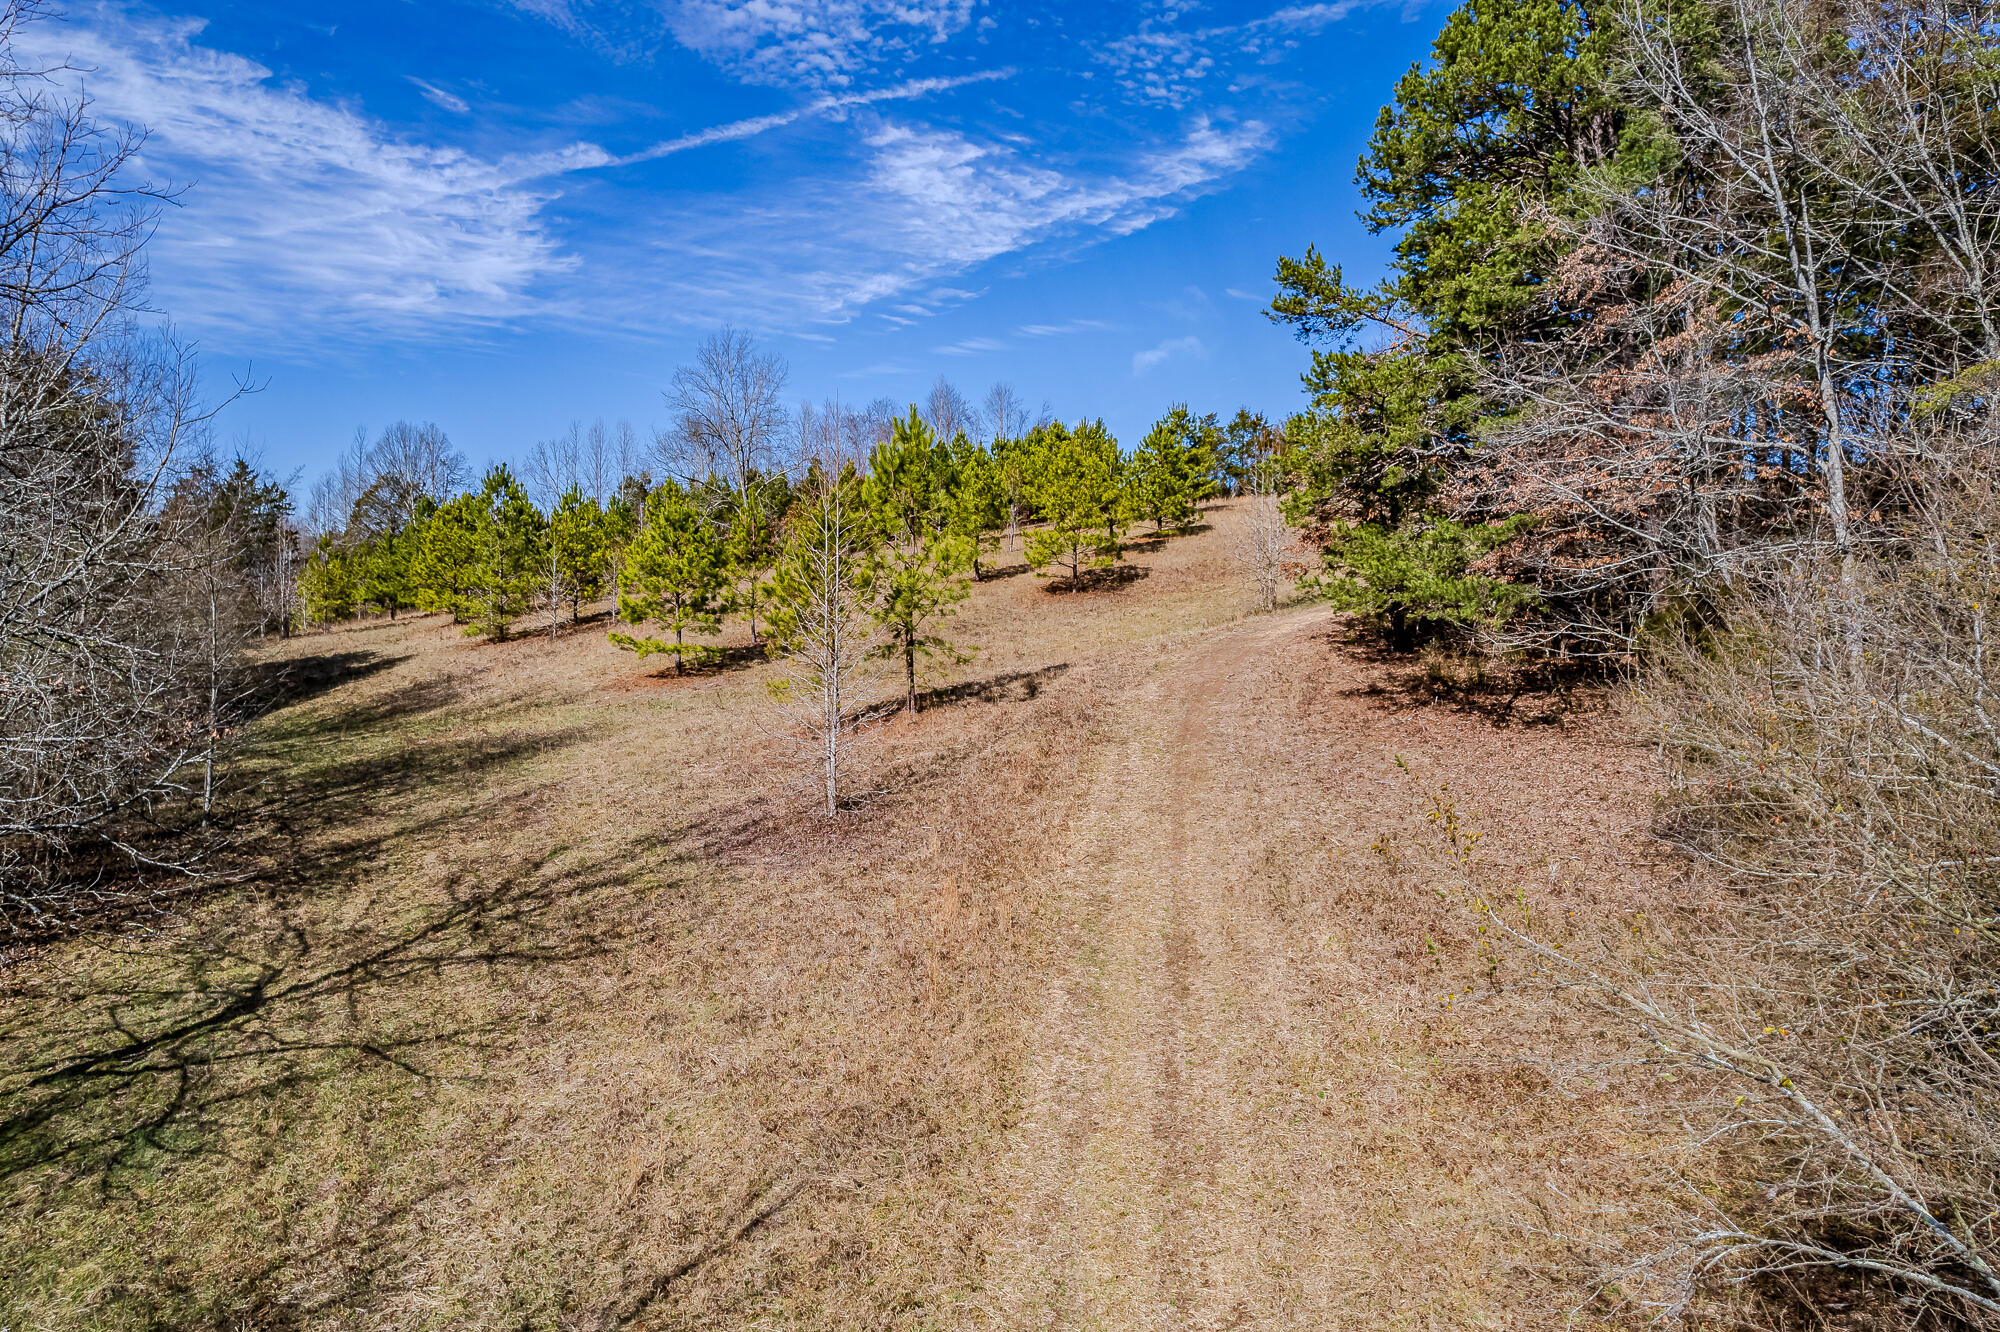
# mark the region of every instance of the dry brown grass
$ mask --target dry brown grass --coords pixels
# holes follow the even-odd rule
[[[1066,1322],[1024,1284],[1017,1210],[1044,1160],[1026,1108],[1051,1089],[1049,1038],[1066,1024],[1097,1040],[1091,985],[1108,942],[1126,949],[1125,996],[1151,1044],[1131,1094],[1185,1088],[1156,1134],[1164,1241],[1142,1245],[1145,1318],[1167,1327],[1244,1317],[1297,1326],[1558,1326],[1562,1284],[1520,1263],[1548,1257],[1512,1226],[1544,1185],[1616,1194],[1617,1132],[1589,1100],[1555,1095],[1495,1049],[1550,1037],[1501,1005],[1440,1011],[1424,941],[1436,901],[1401,860],[1414,806],[1393,755],[1477,795],[1494,855],[1544,877],[1550,849],[1610,868],[1642,843],[1647,770],[1609,721],[1529,729],[1411,697],[1297,613],[1234,627],[1256,595],[1229,558],[1226,507],[1213,530],[1137,551],[1145,576],[1108,590],[1063,595],[1021,571],[980,585],[953,633],[982,650],[918,720],[885,727],[870,752],[875,796],[833,828],[811,818],[759,726],[763,665],[667,680],[603,643],[601,628],[484,646],[432,618],[308,638],[290,651],[325,687],[260,722],[252,805],[267,869],[261,881],[148,932],[83,940],[21,960],[5,974],[0,1182],[0,1325],[15,1328],[189,1326],[520,1327],[927,1326]],[[1092,864],[1126,868],[1153,829],[1175,836],[1154,903],[1180,924],[1153,937]],[[1147,1010],[1148,977],[1167,977],[1173,1020]]]

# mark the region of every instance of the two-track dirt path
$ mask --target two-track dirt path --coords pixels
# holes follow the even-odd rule
[[[1034,1029],[1023,1110],[989,1186],[995,1216],[971,1323],[987,1329],[1515,1329],[1564,1327],[1570,1303],[1533,1231],[1537,1189],[1575,1199],[1618,1178],[1584,1102],[1553,1095],[1528,1069],[1563,1041],[1560,1017],[1483,983],[1442,1002],[1448,956],[1470,959],[1471,928],[1436,891],[1421,850],[1426,791],[1442,781],[1484,832],[1480,869],[1499,883],[1548,881],[1552,862],[1604,883],[1645,828],[1644,761],[1615,727],[1586,722],[1533,728],[1465,708],[1425,705],[1383,683],[1383,669],[1341,646],[1324,609],[1244,621],[1167,652],[1124,686],[1098,727],[1099,747],[1070,803],[1076,814],[1042,891],[1057,916],[1058,951]]]
[[[1225,633],[1205,649],[1159,663],[1123,703],[1080,805],[1086,810],[1059,869],[1073,925],[1059,982],[1047,1001],[1028,1105],[1003,1176],[1013,1216],[996,1246],[982,1312],[997,1327],[1196,1328],[1262,1323],[1290,1302],[1298,1229],[1288,1221],[1285,1125],[1269,1112],[1287,1045],[1319,1038],[1282,942],[1269,938],[1267,914],[1248,907],[1233,867],[1246,840],[1243,805],[1221,733],[1232,724],[1237,677],[1263,655],[1299,641],[1322,617],[1291,615]]]

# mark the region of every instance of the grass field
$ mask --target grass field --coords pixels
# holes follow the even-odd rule
[[[1469,963],[1418,854],[1424,785],[1448,782],[1486,829],[1485,872],[1544,896],[1565,883],[1565,909],[1608,918],[1642,900],[1649,770],[1610,712],[1428,688],[1421,669],[1373,660],[1310,604],[1259,617],[1229,551],[1235,512],[1219,504],[1197,534],[1138,545],[1126,579],[1066,595],[1003,555],[952,629],[978,656],[928,685],[929,708],[871,733],[857,808],[823,822],[770,734],[765,665],[733,628],[728,666],[679,679],[606,644],[603,622],[489,646],[432,617],[312,635],[282,650],[289,700],[254,724],[235,854],[260,872],[149,929],[44,947],[1,972],[0,1328],[1556,1327],[1574,1302],[1561,1248],[1534,1227],[1629,1204],[1635,1146],[1601,1088],[1554,1087],[1536,1055],[1581,1039],[1574,1022],[1490,989],[1443,1004]]]

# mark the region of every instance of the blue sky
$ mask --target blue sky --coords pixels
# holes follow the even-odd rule
[[[153,304],[199,347],[215,388],[251,366],[265,391],[232,406],[217,425],[224,442],[250,444],[275,471],[313,470],[354,434],[402,418],[439,421],[474,460],[511,456],[580,418],[666,424],[660,389],[703,334],[732,323],[790,360],[792,398],[910,401],[943,372],[975,401],[999,379],[1065,418],[1102,415],[1128,444],[1174,400],[1226,414],[1245,404],[1278,415],[1298,407],[1302,349],[1262,317],[1275,258],[1315,242],[1359,276],[1378,271],[1387,246],[1354,222],[1353,162],[1396,75],[1426,51],[1444,6],[1292,3],[1001,4],[983,0],[187,0],[97,5],[74,0],[65,18],[37,25],[26,40],[36,54],[69,58],[102,117],[148,128],[143,170],[186,189],[163,217],[151,254]]]

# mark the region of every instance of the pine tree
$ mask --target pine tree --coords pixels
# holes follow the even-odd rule
[[[662,638],[611,632],[609,641],[644,658],[657,653],[672,653],[677,674],[684,674],[689,660],[698,665],[719,658],[719,649],[686,643],[687,634],[720,634],[722,601],[726,586],[724,549],[700,510],[681,486],[670,479],[646,496],[644,524],[627,549],[625,583],[619,604],[619,617],[636,628],[650,621],[673,634],[671,643]]]
[[[1618,26],[1596,23],[1576,0],[1526,0],[1509,5],[1461,5],[1448,19],[1427,66],[1414,66],[1398,80],[1393,105],[1383,108],[1356,177],[1371,205],[1364,219],[1372,230],[1400,232],[1391,278],[1372,292],[1350,287],[1316,249],[1279,261],[1273,315],[1306,341],[1335,344],[1315,352],[1306,380],[1315,406],[1286,432],[1300,485],[1287,498],[1287,515],[1322,545],[1327,574],[1317,582],[1337,604],[1370,615],[1403,650],[1439,628],[1512,615],[1533,601],[1519,587],[1472,572],[1472,563],[1524,531],[1529,522],[1503,513],[1487,524],[1460,522],[1443,499],[1447,467],[1478,452],[1483,404],[1476,389],[1480,360],[1509,336],[1547,337],[1575,318],[1575,312],[1550,296],[1550,279],[1568,246],[1545,217],[1586,170],[1618,169],[1629,129],[1604,74]],[[1363,326],[1393,339],[1379,350],[1355,350],[1352,340]]]
[[[614,604],[623,596],[623,576],[629,545],[638,533],[646,489],[643,479],[626,477],[604,509],[603,540],[606,556],[606,569]]]
[[[1213,481],[1220,434],[1213,415],[1198,418],[1183,404],[1177,405],[1146,434],[1133,460],[1133,492],[1138,508],[1163,533],[1168,527],[1183,528],[1192,523],[1201,501],[1213,493]]]
[[[1374,621],[1397,651],[1410,651],[1441,627],[1504,619],[1531,604],[1521,588],[1471,572],[1473,563],[1532,525],[1526,516],[1491,524],[1461,524],[1439,511],[1438,496],[1445,477],[1435,453],[1437,432],[1463,426],[1474,400],[1456,388],[1464,373],[1462,360],[1415,352],[1317,352],[1307,382],[1317,390],[1314,409],[1293,419],[1287,431],[1294,485],[1286,499],[1286,514],[1322,546],[1325,571],[1301,583],[1320,590],[1336,606]]]
[[[482,515],[481,496],[467,492],[445,503],[425,522],[417,539],[410,565],[409,584],[417,605],[424,610],[449,611],[455,624],[463,623],[471,608],[471,592],[480,548]]]
[[[1073,431],[1058,423],[1040,427],[1029,436],[1024,491],[1046,525],[1029,537],[1027,561],[1037,572],[1059,565],[1067,568],[1071,587],[1081,586],[1084,570],[1111,566],[1123,555],[1118,536],[1126,502],[1123,462],[1116,443],[1099,422],[1081,424]]]
[[[420,527],[386,533],[367,539],[354,548],[358,582],[357,594],[361,602],[381,608],[393,620],[401,609],[411,606],[416,601],[411,582],[415,550],[420,537]]]
[[[870,613],[888,636],[877,655],[902,661],[906,680],[906,706],[913,716],[919,709],[916,662],[919,656],[965,661],[970,655],[931,629],[937,620],[955,614],[955,606],[970,594],[964,575],[973,563],[976,541],[950,529],[951,457],[913,407],[907,420],[897,423],[891,438],[875,447],[861,492],[875,544],[866,559],[866,579],[870,588]]]
[[[1257,479],[1260,469],[1268,471],[1270,464],[1284,448],[1284,435],[1261,414],[1244,407],[1240,409],[1222,433],[1222,443],[1216,458],[1215,478],[1217,486],[1232,497],[1248,493],[1259,493]]]
[[[469,633],[483,633],[496,640],[503,640],[512,621],[526,611],[540,572],[540,557],[546,537],[546,523],[510,469],[500,463],[488,471],[475,508],[475,538],[466,596]]]
[[[972,578],[977,582],[983,576],[979,561],[981,544],[987,533],[997,531],[1007,519],[1006,483],[1001,465],[992,453],[960,431],[950,444],[944,501],[946,529],[969,542]]]
[[[226,547],[232,551],[231,563],[247,588],[258,634],[263,635],[275,629],[281,636],[290,630],[290,580],[285,571],[286,563],[295,556],[295,533],[290,523],[293,503],[283,484],[262,475],[240,456],[215,494],[207,526],[222,537]]]
[[[355,499],[347,518],[343,544],[354,556],[358,601],[382,609],[393,621],[400,609],[413,604],[414,594],[410,579],[414,545],[411,535],[419,517],[435,507],[434,503],[399,473],[389,472],[378,477]]]
[[[780,677],[770,683],[771,693],[800,757],[810,766],[822,791],[825,816],[837,814],[850,737],[871,704],[870,663],[877,658],[867,609],[871,596],[866,550],[869,524],[855,468],[838,453],[842,441],[834,440],[823,457],[815,457],[795,493],[783,524],[784,546],[771,583],[769,652],[780,661]]]
[[[602,595],[607,560],[605,515],[595,498],[585,498],[577,486],[565,492],[550,516],[548,527],[548,562],[551,586],[569,598],[573,623],[580,617],[580,603]]]
[[[769,577],[779,554],[778,527],[791,502],[791,486],[783,473],[767,476],[752,472],[742,493],[727,493],[723,513],[726,530],[724,553],[730,590],[729,607],[746,613],[753,645],[760,641],[759,610],[769,592]]]
[[[1019,546],[1020,524],[1030,516],[1033,503],[1029,493],[1028,479],[1033,467],[1034,447],[1029,436],[995,438],[990,453],[1000,494],[999,502],[1008,536]]]
[[[348,552],[340,550],[333,536],[323,535],[299,572],[299,596],[302,616],[306,622],[327,625],[350,618],[355,610],[355,580],[352,559]]]

